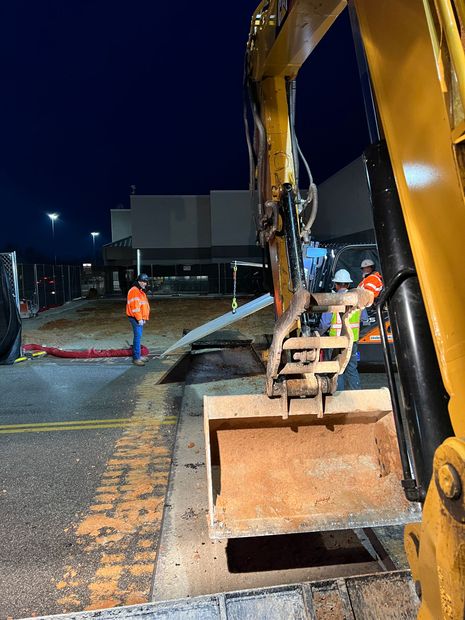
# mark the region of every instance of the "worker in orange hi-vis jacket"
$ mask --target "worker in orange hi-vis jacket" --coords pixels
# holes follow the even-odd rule
[[[383,282],[381,274],[375,270],[375,264],[373,260],[369,259],[362,260],[361,267],[363,277],[362,281],[358,285],[359,288],[363,288],[370,291],[374,293],[375,301],[380,294],[383,287]]]
[[[149,320],[150,310],[150,306],[145,291],[149,282],[149,278],[147,274],[139,274],[135,283],[129,291],[127,297],[126,313],[132,326],[133,332],[133,363],[138,366],[144,366],[149,358],[141,356],[141,343],[144,324]]]

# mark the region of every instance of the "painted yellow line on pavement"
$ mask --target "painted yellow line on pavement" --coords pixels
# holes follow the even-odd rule
[[[177,420],[164,420],[159,422],[150,422],[138,421],[131,423],[127,422],[123,423],[98,424],[92,425],[60,426],[51,425],[47,427],[46,426],[36,427],[33,426],[25,428],[13,428],[0,430],[0,435],[4,434],[27,433],[50,432],[56,431],[89,430],[115,428],[130,428],[135,426],[148,427],[156,427],[166,425],[175,425]]]
[[[148,418],[136,418],[133,417],[129,418],[112,418],[88,420],[83,420],[63,421],[55,422],[53,421],[37,423],[32,423],[10,424],[0,425],[0,430],[5,429],[33,427],[34,428],[44,426],[64,426],[87,425],[91,425],[105,423],[125,423],[129,422],[138,423],[153,422]],[[176,416],[167,416],[162,420],[176,420]],[[154,418],[153,423],[159,423],[160,420],[155,420]]]
[[[154,377],[158,374],[148,371],[135,389],[136,402],[127,404],[126,412],[139,422],[138,426],[128,425],[115,433],[98,433],[107,444],[114,442],[114,449],[109,455],[93,500],[89,506],[85,503],[70,531],[79,553],[72,556],[64,568],[62,580],[56,582],[57,604],[62,612],[80,609],[91,610],[147,602],[150,596],[169,476],[176,418],[171,422],[168,416],[175,413],[176,399],[182,395],[182,389],[175,387],[167,399],[165,390],[154,389]],[[157,426],[143,423],[154,419],[161,423]],[[172,429],[164,428],[163,423],[173,425]]]

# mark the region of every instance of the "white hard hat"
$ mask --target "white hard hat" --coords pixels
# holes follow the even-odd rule
[[[350,273],[345,269],[341,269],[336,272],[332,281],[335,283],[351,283],[353,282],[351,278]]]
[[[373,266],[374,268],[375,264],[374,261],[370,259],[364,259],[361,264],[361,268],[369,267]]]

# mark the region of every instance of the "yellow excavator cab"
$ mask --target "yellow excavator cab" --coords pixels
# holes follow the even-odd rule
[[[419,520],[419,508],[405,499],[401,483],[402,472],[389,392],[386,388],[375,390],[345,391],[324,398],[324,416],[318,398],[292,399],[289,412],[283,412],[281,399],[271,399],[264,395],[204,396],[206,451],[209,503],[209,529],[212,538],[233,538],[400,524]]]

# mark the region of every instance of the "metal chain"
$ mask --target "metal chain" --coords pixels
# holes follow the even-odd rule
[[[233,268],[232,266],[233,272],[233,290],[232,309],[232,313],[235,314],[238,306],[236,298],[237,280],[237,261],[234,261]]]

